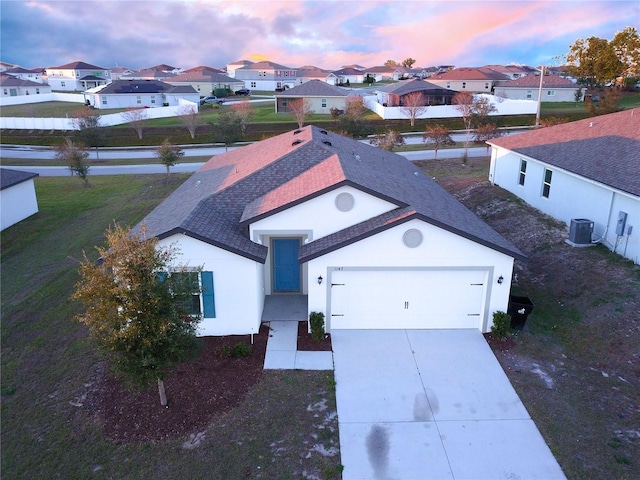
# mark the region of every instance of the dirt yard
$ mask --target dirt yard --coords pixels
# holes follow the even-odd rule
[[[460,160],[420,162],[420,167],[528,256],[529,262],[516,261],[512,293],[529,297],[535,306],[523,330],[504,342],[489,341],[497,357],[569,479],[640,479],[640,267],[611,253],[605,247],[573,248],[564,242],[569,233],[567,226],[529,207],[509,193],[487,182],[489,159],[471,159],[465,167]]]

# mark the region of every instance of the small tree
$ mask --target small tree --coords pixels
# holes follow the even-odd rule
[[[371,140],[371,145],[376,146],[384,150],[392,151],[394,147],[406,144],[405,143],[405,140],[401,133],[397,131],[390,130],[385,133],[374,136]]]
[[[409,57],[402,61],[402,66],[411,69],[416,62],[416,60],[410,57]]]
[[[101,125],[101,117],[93,111],[87,108],[82,108],[72,113],[73,123],[77,131],[75,136],[78,141],[87,147],[95,148],[96,158],[99,161],[99,156],[98,147],[105,145],[105,133],[104,129]]]
[[[175,166],[178,162],[184,155],[184,151],[178,146],[174,145],[169,142],[169,139],[165,139],[161,145],[156,151],[156,158],[159,159],[161,163],[165,165],[167,173],[167,182],[169,181],[170,175],[170,167]]]
[[[55,147],[55,159],[67,165],[70,171],[71,175],[77,175],[84,183],[85,187],[89,187],[88,174],[90,167],[87,161],[89,154],[81,145],[75,145],[71,139],[65,138],[64,143]]]
[[[483,124],[476,127],[474,131],[474,143],[479,144],[484,144],[486,148],[486,153],[488,154],[490,146],[486,142],[494,138],[502,137],[502,133],[495,124]]]
[[[485,122],[488,114],[496,110],[494,105],[486,98],[482,97],[476,97],[471,93],[467,91],[463,91],[456,94],[453,98],[453,103],[455,107],[461,114],[463,122],[465,127],[466,133],[464,145],[463,163],[466,163],[468,156],[468,149],[470,141],[470,137],[471,131],[474,125],[479,125]]]
[[[85,254],[80,266],[80,277],[72,298],[82,301],[87,309],[75,319],[86,325],[99,350],[109,357],[112,369],[130,384],[142,387],[153,381],[157,382],[161,405],[166,406],[167,402],[164,384],[164,379],[177,365],[194,357],[200,345],[195,335],[200,316],[192,314],[189,305],[191,298],[201,293],[196,279],[200,269],[187,270],[183,267],[173,267],[179,251],[172,247],[159,247],[157,239],[147,238],[144,226],[136,233],[131,234],[120,227],[114,226],[106,231],[106,247],[96,247],[101,259],[99,263],[89,260]]]
[[[214,141],[224,143],[225,147],[225,151],[228,151],[228,146],[238,141],[242,138],[242,134],[241,119],[231,110],[225,110],[219,114],[218,122],[211,124],[213,132]]]
[[[420,92],[414,92],[403,96],[403,104],[405,104],[401,108],[404,114],[408,116],[410,120],[410,124],[413,128],[416,118],[420,116],[426,112],[428,107],[425,100],[424,95]]]
[[[354,138],[364,138],[373,133],[375,129],[365,117],[367,110],[362,96],[358,95],[355,95],[347,97],[347,106],[344,115],[340,116],[339,124],[342,131]]]
[[[288,103],[290,111],[297,123],[299,128],[303,128],[306,118],[312,113],[311,104],[307,99],[301,98],[291,98]]]
[[[441,146],[450,145],[454,145],[455,143],[451,137],[449,131],[445,126],[441,125],[435,125],[431,126],[427,125],[424,133],[423,134],[423,143],[433,143],[435,152],[434,158],[437,159],[438,150]]]
[[[620,105],[621,92],[616,87],[611,87],[606,89],[604,94],[597,103],[592,101],[586,101],[585,108],[590,115],[594,116],[617,112],[623,109]]]
[[[242,134],[246,134],[246,129],[250,119],[253,114],[253,107],[248,98],[246,97],[239,102],[232,105],[231,108],[236,116],[240,121],[240,125]]]
[[[137,134],[139,139],[142,139],[143,135],[143,131],[144,125],[147,119],[147,114],[145,108],[130,108],[126,111],[121,113],[121,115],[126,122],[130,124]]]
[[[184,105],[179,109],[178,113],[181,123],[186,127],[190,134],[192,139],[194,140],[197,129],[201,122],[197,110],[194,106],[190,105]]]

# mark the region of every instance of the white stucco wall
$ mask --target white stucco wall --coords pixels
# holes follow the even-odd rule
[[[198,334],[202,336],[213,335],[224,335],[257,333],[260,326],[264,300],[263,265],[259,263],[221,249],[184,235],[175,235],[159,241],[159,246],[166,246],[173,244],[180,249],[176,264],[187,264],[193,267],[202,266],[204,271],[213,271],[216,318],[204,318],[201,323]]]
[[[396,205],[349,186],[345,186],[331,191],[281,212],[258,221],[250,225],[250,238],[254,241],[259,242],[259,235],[269,232],[300,230],[307,230],[311,232],[310,241],[323,237],[396,208]],[[345,212],[338,210],[335,203],[337,196],[342,193],[350,193],[354,198],[354,205],[352,210]]]
[[[488,279],[482,322],[483,331],[488,331],[491,325],[493,311],[507,311],[513,267],[513,258],[442,229],[418,220],[413,220],[308,262],[308,276],[309,280],[308,301],[309,311],[322,311],[328,319],[330,312],[329,298],[332,272],[337,268],[371,267],[444,268],[458,267],[463,268],[479,268],[487,271]],[[412,228],[418,229],[423,234],[423,243],[415,248],[407,248],[403,242],[403,233]],[[321,275],[326,280],[320,285],[312,281]],[[402,284],[390,284],[388,288],[402,290]],[[501,276],[505,279],[500,286],[496,280]]]
[[[569,225],[572,219],[582,218],[594,221],[594,239],[601,239],[604,245],[636,263],[640,263],[640,198],[619,191],[604,185],[578,176],[555,167],[548,167],[553,173],[549,198],[542,197],[542,193],[545,165],[537,160],[493,146],[489,177],[490,182],[511,192],[535,208]],[[616,227],[619,210],[627,213],[627,226],[632,225],[631,235],[616,236]],[[527,160],[526,178],[524,186],[518,185],[519,172],[521,159]]]
[[[0,191],[0,230],[3,230],[38,212],[38,207],[34,183],[33,179],[31,179]]]
[[[505,98],[517,100],[538,100],[538,88],[532,87],[527,88],[525,87],[506,87],[495,86],[495,95],[498,96],[504,95]],[[542,95],[542,102],[575,102],[575,96],[577,89],[565,88],[543,88]],[[552,94],[548,92],[553,92]]]

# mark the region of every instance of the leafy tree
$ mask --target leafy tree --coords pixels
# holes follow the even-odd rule
[[[339,125],[341,130],[354,138],[364,138],[373,133],[374,129],[370,122],[365,118],[367,109],[364,103],[363,97],[359,95],[355,95],[347,97],[347,106],[344,115],[340,116]]]
[[[157,238],[147,238],[144,226],[136,233],[129,233],[117,225],[106,231],[106,247],[96,247],[101,259],[99,263],[89,260],[85,254],[79,270],[80,277],[72,298],[79,300],[86,306],[86,311],[75,318],[87,326],[100,351],[107,355],[113,369],[131,385],[143,387],[156,380],[158,386],[161,405],[166,406],[167,402],[164,384],[164,379],[177,365],[194,357],[199,347],[195,332],[201,317],[192,314],[188,305],[193,296],[200,293],[197,278],[198,269],[187,271],[185,267],[173,267],[178,251],[173,247],[159,247]]]
[[[121,115],[126,122],[131,124],[132,127],[136,132],[139,138],[142,139],[143,135],[143,131],[144,125],[147,119],[146,109],[142,108],[130,108],[126,111],[121,113]]]
[[[224,143],[225,147],[225,151],[228,151],[228,146],[238,141],[242,138],[242,129],[241,120],[235,112],[231,110],[225,110],[219,114],[218,121],[219,122],[211,124],[213,132],[214,141],[217,142]]]
[[[570,50],[566,57],[569,73],[577,78],[582,83],[590,87],[598,87],[615,81],[618,76],[622,73],[624,66],[616,54],[614,46],[605,39],[598,38],[593,36],[586,39],[579,39],[571,45]]]
[[[234,113],[240,121],[241,130],[244,135],[246,133],[246,129],[250,119],[253,114],[253,108],[248,98],[246,97],[239,102],[232,105],[231,108]]]
[[[494,138],[502,137],[502,132],[499,130],[497,125],[489,123],[485,123],[477,126],[474,131],[474,143],[479,144],[484,144],[486,148],[487,155],[489,151],[489,146],[486,142]]]
[[[288,103],[289,109],[297,123],[299,128],[303,128],[306,118],[312,113],[311,107],[311,103],[307,99],[301,98],[291,98]]]
[[[420,116],[426,112],[428,107],[425,100],[424,95],[420,92],[414,92],[403,96],[403,107],[400,109],[410,118],[410,124],[413,128],[416,118]]]
[[[101,117],[93,111],[87,108],[83,108],[72,113],[73,123],[77,130],[75,135],[76,139],[86,147],[95,148],[96,158],[99,161],[99,156],[98,147],[104,146],[106,141],[104,128],[101,125]]]
[[[453,103],[455,107],[461,114],[466,131],[466,135],[464,143],[464,149],[463,162],[466,162],[468,155],[468,149],[470,141],[470,134],[474,125],[479,125],[485,122],[487,117],[491,112],[496,110],[494,105],[485,97],[477,97],[467,91],[463,91],[456,94],[453,98]]]
[[[395,61],[390,59],[384,63],[384,66],[391,68],[397,67],[398,65],[399,64]]]
[[[374,136],[371,140],[371,145],[376,146],[384,150],[392,151],[394,147],[404,145],[406,141],[399,131],[389,130],[387,132],[380,134]]]
[[[169,181],[170,175],[170,167],[175,166],[178,161],[184,156],[184,152],[179,146],[171,144],[168,139],[165,139],[161,145],[156,151],[156,156],[160,161],[161,163],[165,165],[167,173],[167,182]]]
[[[65,138],[64,143],[55,147],[55,159],[67,165],[70,171],[71,175],[76,175],[84,181],[85,187],[89,187],[88,174],[90,167],[87,161],[89,154],[81,145],[75,145],[71,139]]]
[[[190,134],[192,139],[194,140],[197,129],[201,122],[197,110],[194,106],[190,105],[184,105],[179,109],[178,113],[181,123],[186,127]]]
[[[427,143],[428,142],[433,144],[435,152],[434,158],[437,159],[437,155],[439,147],[447,145],[455,145],[454,141],[451,137],[449,131],[445,126],[441,125],[432,125],[434,126],[427,125],[424,133],[423,134],[423,142]]]
[[[635,27],[629,26],[616,34],[610,43],[614,50],[616,55],[622,64],[622,70],[621,74],[624,78],[640,76],[640,36]]]
[[[585,107],[588,113],[593,116],[601,115],[618,112],[622,109],[619,102],[621,97],[621,92],[616,88],[608,88],[598,102],[593,102],[590,97],[585,103]]]
[[[411,69],[416,62],[416,60],[410,57],[409,57],[402,61],[402,66]]]

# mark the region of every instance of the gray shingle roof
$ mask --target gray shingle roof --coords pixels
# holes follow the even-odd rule
[[[417,79],[410,79],[401,81],[381,87],[377,90],[387,93],[390,93],[399,95],[403,95],[415,92],[421,92],[436,91],[444,93],[448,92],[453,96],[457,92],[423,80]]]
[[[640,108],[620,112],[554,126],[489,141],[489,144],[502,147],[586,178],[640,197]]]
[[[169,93],[197,93],[192,87],[187,85],[181,86],[176,86],[156,80],[117,80],[112,82],[100,91],[100,94],[135,94],[158,93],[166,92]]]
[[[300,261],[305,261],[414,218],[420,219],[516,258],[524,258],[523,254],[436,183],[403,157],[313,126],[307,126],[212,158],[143,220],[149,235],[164,238],[176,233],[182,233],[254,260],[265,262],[268,249],[249,240],[248,224],[343,185],[349,185],[397,205],[396,209],[303,246],[300,251]]]
[[[26,172],[12,169],[0,168],[0,191],[10,187],[24,182],[39,176],[37,173]]]
[[[348,96],[348,92],[341,88],[327,83],[320,80],[311,80],[309,81],[289,89],[276,95],[276,97],[299,97],[303,96],[328,97],[344,97]]]

